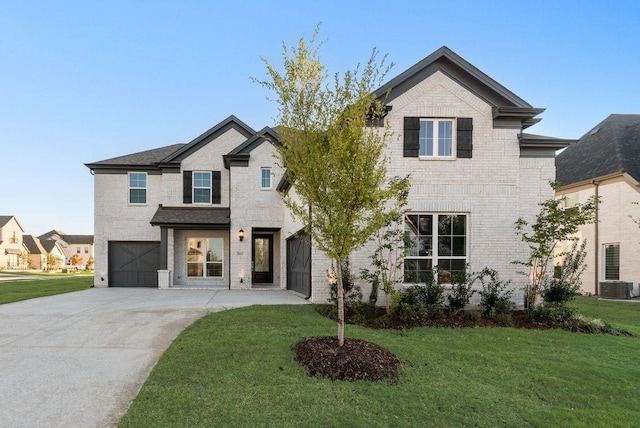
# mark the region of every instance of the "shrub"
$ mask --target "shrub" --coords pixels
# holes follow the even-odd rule
[[[586,254],[586,240],[583,240],[579,246],[577,241],[574,241],[570,250],[566,252],[562,264],[555,266],[553,278],[545,278],[542,284],[541,295],[544,301],[548,303],[565,304],[574,298],[579,291],[581,286],[581,276],[586,268],[585,260]]]
[[[483,309],[483,315],[488,316],[492,318],[499,314],[507,314],[512,312],[514,308],[514,304],[511,299],[514,289],[507,289],[511,281],[504,282],[498,279],[498,273],[494,269],[484,268],[479,274],[478,278],[482,285],[482,289],[479,293],[481,296],[481,306]]]
[[[530,312],[532,321],[547,321],[555,323],[564,323],[571,319],[575,315],[575,311],[562,304],[545,302],[543,305],[539,305]]]
[[[451,312],[455,314],[464,309],[464,308],[469,302],[475,291],[471,289],[475,280],[475,276],[470,275],[466,272],[461,272],[455,275],[452,286],[452,292],[447,298]]]

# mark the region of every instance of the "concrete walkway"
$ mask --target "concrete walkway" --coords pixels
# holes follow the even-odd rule
[[[306,304],[306,300],[281,290],[174,290],[108,288],[88,290],[8,304],[0,305],[0,425],[4,427],[97,427],[114,426],[123,414],[161,355],[182,330],[206,313],[255,304]]]

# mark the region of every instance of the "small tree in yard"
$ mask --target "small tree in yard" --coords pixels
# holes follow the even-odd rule
[[[573,207],[565,209],[564,204],[566,197],[557,199],[549,199],[539,204],[540,210],[536,217],[536,221],[529,227],[529,223],[520,217],[515,224],[516,232],[529,247],[529,255],[526,261],[515,261],[514,263],[527,267],[528,271],[522,273],[528,277],[527,289],[525,295],[525,305],[529,308],[534,308],[546,284],[550,284],[552,280],[550,270],[552,260],[556,257],[564,257],[571,253],[571,250],[555,254],[557,245],[564,241],[575,241],[579,239],[576,235],[580,226],[595,222],[595,215],[599,201],[596,197],[592,196],[584,204],[577,204]],[[550,183],[555,191],[558,187],[557,183]]]
[[[24,252],[19,255],[19,264],[21,268],[21,269],[25,270],[29,269],[31,264],[31,260],[30,253],[28,252]]]
[[[295,218],[301,221],[317,247],[333,261],[336,268],[338,303],[338,345],[344,345],[344,292],[341,269],[343,263],[353,251],[363,246],[386,222],[385,207],[405,189],[401,183],[387,179],[385,154],[386,140],[390,134],[388,126],[371,126],[372,122],[380,122],[386,113],[384,105],[371,94],[381,83],[389,68],[384,66],[385,56],[380,61],[375,50],[364,67],[329,77],[318,53],[322,43],[316,43],[317,28],[309,43],[302,38],[294,49],[283,45],[283,72],[278,71],[268,60],[264,59],[270,80],[257,82],[274,92],[279,108],[279,143],[276,147],[278,160],[285,169],[285,177],[293,184],[299,200],[287,195],[284,202]]]
[[[78,254],[73,254],[70,260],[72,266],[77,266],[82,264],[83,262],[83,258]]]

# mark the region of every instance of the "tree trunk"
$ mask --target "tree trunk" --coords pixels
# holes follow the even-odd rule
[[[336,262],[336,269],[337,283],[336,287],[338,304],[338,346],[340,347],[344,345],[344,289],[342,275],[342,268],[341,259],[337,257]]]

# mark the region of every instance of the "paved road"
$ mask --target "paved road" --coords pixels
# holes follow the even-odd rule
[[[281,290],[173,290],[108,288],[87,290],[8,304],[0,305],[0,426],[5,427],[102,427],[115,425],[137,393],[160,356],[183,329],[208,312],[255,304],[305,304],[305,300]]]

